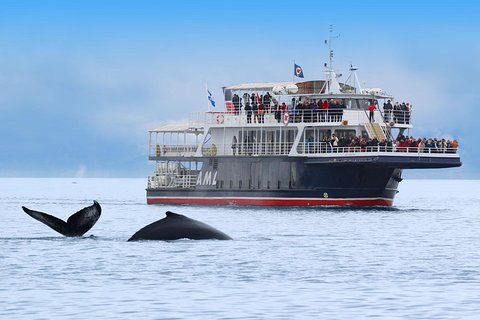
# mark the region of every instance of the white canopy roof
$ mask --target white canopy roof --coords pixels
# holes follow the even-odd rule
[[[151,132],[193,132],[198,131],[196,132],[200,132],[204,131],[201,128],[195,127],[187,123],[170,123],[172,124],[167,124],[165,125],[150,131]]]
[[[225,90],[242,90],[263,91],[272,91],[272,88],[282,86],[280,87],[285,87],[289,85],[293,85],[296,83],[292,82],[264,82],[262,83],[250,83],[242,84],[226,87],[225,86]]]

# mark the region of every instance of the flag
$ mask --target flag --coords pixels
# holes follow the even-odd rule
[[[208,99],[213,107],[215,107],[215,101],[213,96],[211,92],[207,89],[208,95]]]
[[[303,71],[302,69],[299,65],[295,64],[294,65],[294,75],[300,78],[304,78]]]

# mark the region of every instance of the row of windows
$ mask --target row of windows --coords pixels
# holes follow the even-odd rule
[[[276,189],[280,189],[282,188],[282,184],[280,180],[278,180],[276,184],[271,182],[272,181],[267,181],[266,189],[272,189],[276,187]],[[257,182],[257,184],[256,188],[255,187],[252,182],[252,180],[248,180],[248,189],[256,189],[262,189],[262,184],[260,178]],[[224,189],[225,185],[224,180],[219,180],[221,181],[217,181],[216,186],[217,189]],[[234,183],[232,179],[229,182],[229,187],[230,189],[234,189]],[[238,184],[238,189],[242,189],[243,181],[239,179]],[[292,189],[292,181],[289,181],[288,186],[289,189]],[[235,187],[237,187],[236,183]]]

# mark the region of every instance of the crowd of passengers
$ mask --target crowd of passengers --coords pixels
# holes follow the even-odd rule
[[[337,137],[334,133],[330,138],[324,137],[319,145],[315,145],[313,141],[313,137],[309,136],[306,140],[305,144],[307,148],[307,152],[313,153],[322,152],[320,153],[331,152],[354,152],[358,151],[363,152],[375,151],[384,152],[388,151],[403,152],[438,153],[456,153],[459,145],[457,140],[451,140],[432,138],[417,138],[400,135],[396,140],[379,140],[376,138],[370,139],[370,138],[350,136],[351,137]]]
[[[243,98],[236,94],[233,95],[232,102],[235,114],[242,114],[242,106],[247,118],[247,123],[264,123],[264,118],[265,114],[274,114],[274,117],[279,123],[283,121],[283,115],[287,112],[293,117],[292,122],[342,122],[343,111],[346,107],[342,99],[319,99],[317,100],[306,97],[298,99],[292,98],[291,105],[287,106],[285,102],[280,104],[268,91],[265,95],[259,95],[255,93],[250,94],[244,93]],[[411,104],[405,102],[401,103],[396,102],[393,106],[389,99],[383,106],[385,123],[392,121],[396,123],[405,124],[410,123]],[[372,100],[368,108],[371,114],[378,109],[378,101]]]

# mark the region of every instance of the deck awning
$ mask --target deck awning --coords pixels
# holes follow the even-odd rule
[[[201,133],[203,132],[203,128],[201,128],[195,127],[187,123],[173,123],[171,124],[167,124],[158,128],[148,131],[150,132],[154,132],[161,133],[159,132],[168,133]]]
[[[295,85],[295,83],[293,82],[262,82],[264,83],[258,82],[260,83],[250,83],[242,84],[226,87],[223,89],[228,90],[239,90],[250,91],[248,90],[255,91],[272,91],[274,87],[285,87],[289,85]]]

